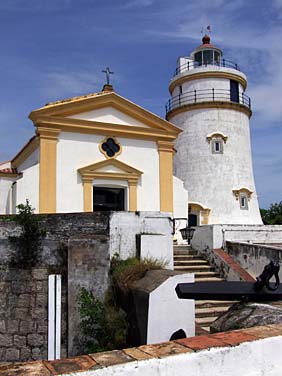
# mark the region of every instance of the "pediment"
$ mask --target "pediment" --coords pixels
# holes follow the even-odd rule
[[[118,160],[114,159],[109,159],[94,163],[90,165],[79,168],[78,171],[82,177],[87,178],[87,177],[91,178],[98,177],[107,177],[125,178],[127,179],[131,177],[136,179],[141,176],[143,172]]]
[[[133,117],[128,115],[121,111],[111,106],[106,106],[101,108],[92,110],[77,114],[69,116],[69,118],[76,119],[102,122],[114,124],[125,125],[135,127],[140,127],[151,128],[143,122]]]
[[[33,121],[36,126],[46,126],[52,125],[62,127],[64,131],[75,126],[82,126],[94,129],[113,126],[118,129],[123,128],[127,131],[127,128],[131,129],[134,128],[139,132],[146,134],[146,129],[150,135],[154,131],[154,137],[158,138],[158,134],[162,137],[166,136],[175,139],[181,131],[178,127],[143,108],[126,99],[114,92],[102,92],[84,96],[72,98],[51,103],[30,113],[29,118]]]

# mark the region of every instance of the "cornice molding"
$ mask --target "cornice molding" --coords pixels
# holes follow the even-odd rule
[[[174,88],[184,83],[184,82],[193,81],[198,79],[215,78],[223,78],[231,80],[234,80],[238,82],[243,86],[244,90],[246,90],[247,86],[247,81],[241,76],[230,72],[216,71],[207,71],[191,73],[193,71],[189,71],[189,75],[183,75],[178,78],[173,79],[170,83],[169,88],[169,89],[171,96],[174,89]]]
[[[244,105],[238,103],[223,101],[209,101],[207,102],[202,102],[184,105],[180,107],[178,107],[168,112],[166,116],[167,119],[171,119],[174,116],[180,113],[194,110],[210,108],[225,109],[233,110],[245,113],[249,118],[252,116],[252,112],[249,108]]]
[[[146,128],[135,126],[131,126],[112,123],[66,118],[55,116],[41,116],[36,119],[35,125],[38,129],[47,130],[45,131],[55,129],[54,133],[59,132],[69,132],[91,134],[98,134],[118,137],[119,136],[127,138],[146,139],[157,141],[159,139],[170,141],[176,139],[178,133],[169,132],[165,130],[153,128]]]
[[[101,108],[109,106],[115,108],[124,113],[142,122],[147,126],[169,132],[176,135],[180,133],[181,129],[147,110],[113,92],[101,95],[94,95],[91,97],[73,100],[75,101],[63,102],[52,106],[47,106],[31,112],[29,117],[34,123],[38,123],[38,119],[42,116],[48,116],[65,117]]]

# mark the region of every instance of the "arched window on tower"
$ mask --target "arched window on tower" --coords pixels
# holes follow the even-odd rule
[[[211,143],[211,152],[214,154],[223,154],[224,150],[224,145],[226,142],[228,138],[227,136],[220,132],[214,132],[206,136],[207,141],[210,145]]]

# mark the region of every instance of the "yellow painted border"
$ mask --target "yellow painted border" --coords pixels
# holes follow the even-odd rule
[[[114,92],[109,92],[107,93],[101,93],[93,94],[93,96],[77,98],[66,100],[54,105],[46,106],[31,112],[29,117],[36,125],[40,121],[39,118],[44,117],[65,117],[108,106],[112,107],[138,120],[156,131],[164,131],[168,134],[172,134],[176,135],[180,133],[181,129],[158,116],[145,109],[126,99]],[[130,126],[132,130],[136,126]]]
[[[59,117],[57,116],[41,116],[37,118],[35,125],[38,127],[50,128],[51,129],[54,127],[62,131],[69,132],[89,134],[94,134],[109,135],[119,137],[155,140],[161,139],[162,140],[175,140],[178,134],[182,131],[180,129],[178,133],[173,133],[162,129],[150,128],[146,128],[134,126],[130,126],[118,124],[76,119]]]
[[[189,210],[189,214],[191,211],[198,212],[199,212],[199,220],[202,221],[198,224],[201,225],[205,225],[209,224],[209,217],[211,210],[205,206],[199,203],[193,202],[189,202],[189,207],[188,205]],[[202,219],[201,217],[202,215]]]
[[[137,211],[137,186],[140,176],[144,173],[122,162],[115,159],[110,159],[102,161],[77,169],[82,178],[83,186],[83,193],[84,211],[91,212],[93,211],[93,180],[96,179],[121,180],[125,180],[128,182],[129,194],[129,211]],[[114,166],[120,169],[122,172],[110,172],[96,171],[106,166]]]
[[[166,114],[166,118],[169,119],[180,113],[194,110],[212,108],[233,110],[245,113],[249,118],[252,116],[252,112],[249,108],[244,105],[232,102],[222,101],[212,101],[210,102],[202,102],[184,105],[180,107],[174,109],[170,111]]]
[[[57,170],[57,141],[60,130],[58,129],[38,128],[37,133],[39,137],[40,149],[39,172],[39,213],[56,213],[56,206]]]
[[[160,203],[160,211],[169,212],[173,212],[173,164],[174,146],[174,142],[166,142],[158,141],[159,161],[159,169]]]
[[[245,187],[244,187],[237,189],[233,189],[232,191],[234,195],[236,198],[236,200],[239,200],[240,194],[241,193],[245,193],[248,199],[249,202],[251,197],[251,196],[253,193],[254,192],[249,189]]]
[[[187,75],[179,76],[181,77],[172,80],[169,86],[169,90],[171,95],[174,89],[174,88],[186,82],[199,79],[214,78],[222,78],[234,80],[240,83],[243,87],[244,91],[246,90],[247,86],[247,80],[242,77],[233,73],[232,73],[220,71],[213,72],[215,71],[204,71],[202,72],[197,72]]]
[[[113,159],[118,157],[122,152],[122,146],[120,142],[114,137],[110,136],[106,136],[100,143],[99,145],[99,149],[101,153],[105,156],[105,158],[109,159]],[[102,144],[107,141],[108,138],[110,138],[114,139],[115,143],[119,145],[120,149],[119,152],[115,153],[113,157],[109,157],[106,152],[102,149]]]

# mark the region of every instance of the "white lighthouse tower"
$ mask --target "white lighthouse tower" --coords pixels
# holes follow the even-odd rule
[[[166,118],[183,130],[176,142],[176,153],[174,159],[174,174],[184,181],[184,185],[189,193],[189,217],[190,225],[216,224],[262,224],[254,181],[252,163],[249,120],[252,114],[250,98],[245,94],[248,80],[237,64],[224,59],[221,50],[210,43],[210,37],[206,34],[202,40],[202,44],[188,57],[179,57],[177,64],[177,68],[169,86],[171,97],[166,106]]]

